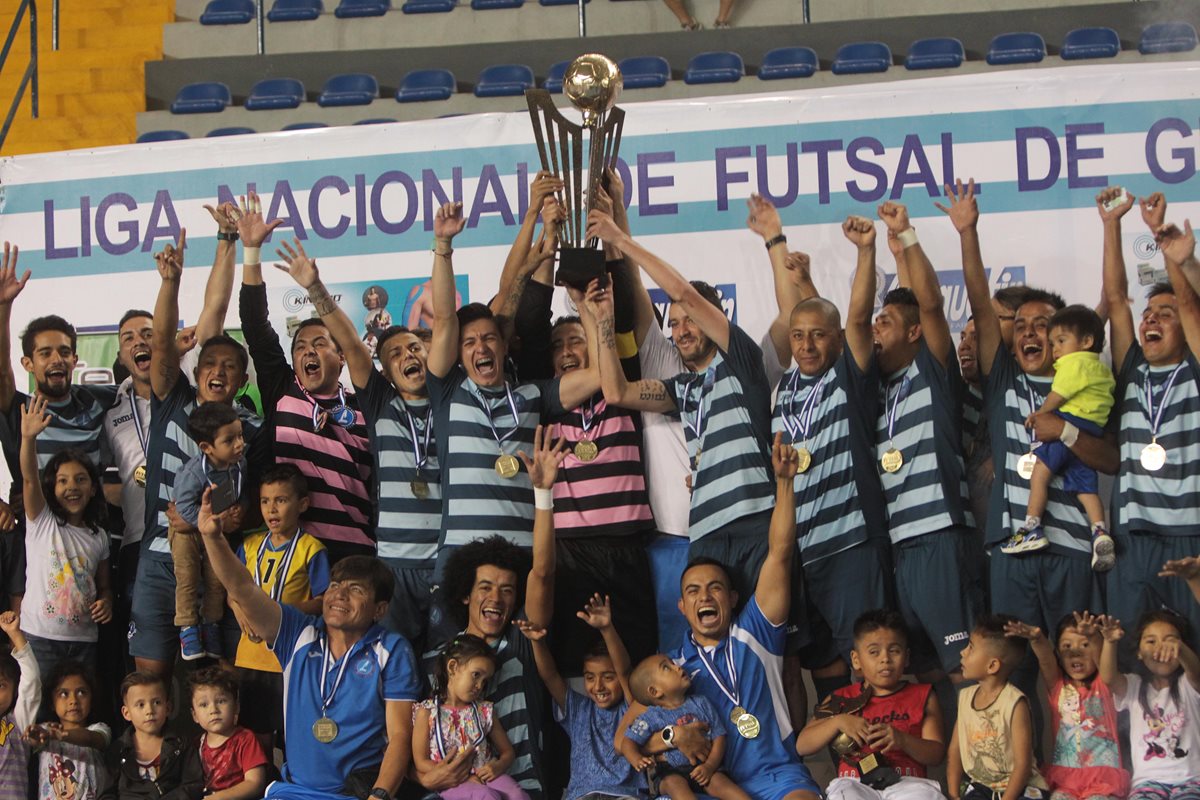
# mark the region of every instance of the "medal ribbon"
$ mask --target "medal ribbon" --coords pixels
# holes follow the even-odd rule
[[[132,416],[139,441],[144,457],[148,457],[148,439],[147,435],[143,430],[140,414],[138,408],[136,391],[131,386],[129,390],[129,398]]]
[[[338,426],[349,428],[355,423],[352,416],[349,422],[340,421],[337,414],[329,414],[300,382],[298,378],[296,380],[297,386],[304,396],[312,405],[311,416],[314,432],[319,432],[323,426],[320,420],[322,414],[327,414]],[[333,410],[346,408],[346,394],[343,386],[338,382],[338,404]]]
[[[238,499],[242,497],[242,481],[243,477],[241,467],[236,466],[231,468],[237,475],[235,479]],[[207,456],[202,454],[202,459],[201,464],[206,483],[212,486],[212,482],[209,477],[208,462]]]
[[[275,573],[275,581],[270,590],[270,597],[277,602],[281,602],[281,596],[284,586],[285,580],[296,550],[298,541],[303,534],[303,530],[297,530],[296,534],[292,539],[280,560]],[[256,585],[261,588],[264,581],[262,567],[268,548],[270,537],[269,533],[264,536],[256,560],[253,578]]]
[[[429,446],[432,428],[432,416],[430,411],[424,421],[425,426],[424,441],[422,445],[415,423],[415,416],[405,404],[406,417],[412,438],[413,445],[415,466],[418,472],[422,469],[428,460]]]
[[[725,648],[726,664],[730,679],[728,687],[716,668],[714,663],[710,661],[703,648],[696,641],[693,635],[689,634],[692,642],[696,647],[698,655],[704,667],[719,689],[730,701],[734,707],[741,707],[740,696],[737,687],[737,674],[732,654],[732,647],[729,639],[725,639]]]
[[[829,375],[829,371],[825,373],[817,384],[811,390],[802,407],[800,414],[796,415],[794,410],[796,394],[801,373],[797,369],[789,387],[789,395],[786,412],[781,415],[784,424],[788,431],[794,444],[797,440],[796,432],[799,432],[801,441],[807,442],[816,408],[823,393],[823,387]]]
[[[582,432],[582,438],[586,438],[588,432],[593,423],[595,415],[595,395],[588,400],[588,408],[586,412],[581,404],[579,410]]]
[[[890,444],[893,439],[895,421],[902,396],[906,397],[905,386],[908,381],[907,377],[903,377],[894,383],[897,388],[895,394],[894,401],[891,397],[891,386],[888,387],[888,395],[885,401],[885,408],[887,423],[888,440]]]
[[[1024,384],[1027,392],[1030,409],[1031,414],[1037,411],[1041,404],[1037,401],[1033,386],[1026,376],[1020,376]],[[1034,446],[1038,441],[1032,428],[1026,428],[1030,443],[1030,448],[1029,452],[1033,452]]]
[[[435,699],[433,712],[434,730],[434,739],[439,755],[444,762],[446,756],[443,740],[440,716],[441,705],[439,700]],[[474,746],[483,741],[483,727],[477,704],[472,702],[470,706],[479,736],[466,746]]]
[[[705,372],[702,379],[701,389],[694,415],[694,422],[689,418],[686,406],[693,385],[700,379],[699,375],[687,382],[684,395],[684,408],[681,417],[684,423],[693,433],[698,441],[703,437],[705,416],[704,407],[705,399],[715,383],[715,368],[709,367]]]
[[[353,646],[344,654],[340,668],[328,694],[325,689],[326,679],[332,665],[332,655],[327,636],[323,636],[323,647],[322,668],[320,684],[321,709],[322,717],[328,718],[327,709],[331,704],[343,678],[346,669],[354,650]]]
[[[476,398],[483,410],[497,444],[501,445],[518,430],[520,424],[517,407],[509,384],[506,380],[504,385],[506,400],[511,412],[514,423],[512,428],[502,435],[497,431],[491,407],[479,389],[471,392]],[[502,445],[499,449],[503,452]]]
[[[1172,372],[1164,385],[1161,397],[1161,404],[1156,413],[1154,408],[1153,387],[1150,378],[1150,372],[1148,368],[1144,384],[1146,399],[1145,411],[1151,426],[1152,442],[1156,439],[1162,416],[1167,406],[1167,401],[1176,379],[1186,362],[1181,362]]]

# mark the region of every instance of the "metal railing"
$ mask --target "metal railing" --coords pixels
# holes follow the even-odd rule
[[[32,118],[38,118],[38,75],[37,62],[38,54],[37,13],[36,0],[22,0],[6,38],[3,48],[0,52],[0,73],[8,63],[9,55],[27,10],[29,15],[30,47],[30,57],[11,103],[0,133],[0,147],[3,146],[27,87],[31,88],[31,102]]]

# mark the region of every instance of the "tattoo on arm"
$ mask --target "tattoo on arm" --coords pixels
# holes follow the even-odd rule
[[[503,303],[501,310],[499,314],[503,316],[511,317],[515,316],[517,308],[519,307],[520,299],[530,279],[531,274],[519,274],[512,281],[509,292]]]
[[[321,317],[334,313],[338,308],[337,304],[322,284],[316,284],[309,291],[309,296],[314,308]]]
[[[665,387],[661,381],[643,379],[638,382],[639,399],[643,401],[666,401],[668,397]]]
[[[598,323],[598,332],[600,336],[602,345],[609,349],[616,349],[614,330],[614,319],[601,319]]]

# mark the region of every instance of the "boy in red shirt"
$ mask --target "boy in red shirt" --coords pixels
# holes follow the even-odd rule
[[[944,797],[937,782],[926,778],[926,768],[942,763],[946,754],[942,712],[930,685],[904,682],[908,659],[907,629],[900,613],[878,609],[861,615],[854,624],[854,647],[851,653],[852,667],[863,675],[863,682],[840,688],[824,701],[797,739],[797,751],[806,757],[830,745],[839,754],[838,775],[826,789],[828,800],[940,800]]]
[[[204,773],[206,798],[210,800],[255,800],[262,797],[268,782],[268,760],[254,733],[237,725],[239,705],[237,684],[230,673],[218,667],[209,667],[194,672],[189,678],[193,719],[204,731],[200,738],[199,751]]]

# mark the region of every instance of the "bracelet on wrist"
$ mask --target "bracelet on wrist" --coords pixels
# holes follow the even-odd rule
[[[787,242],[787,236],[781,233],[769,239],[764,243],[767,250],[771,249],[776,245]]]
[[[217,239],[221,241],[236,242],[240,239],[239,233],[236,230],[229,232],[218,230]]]

